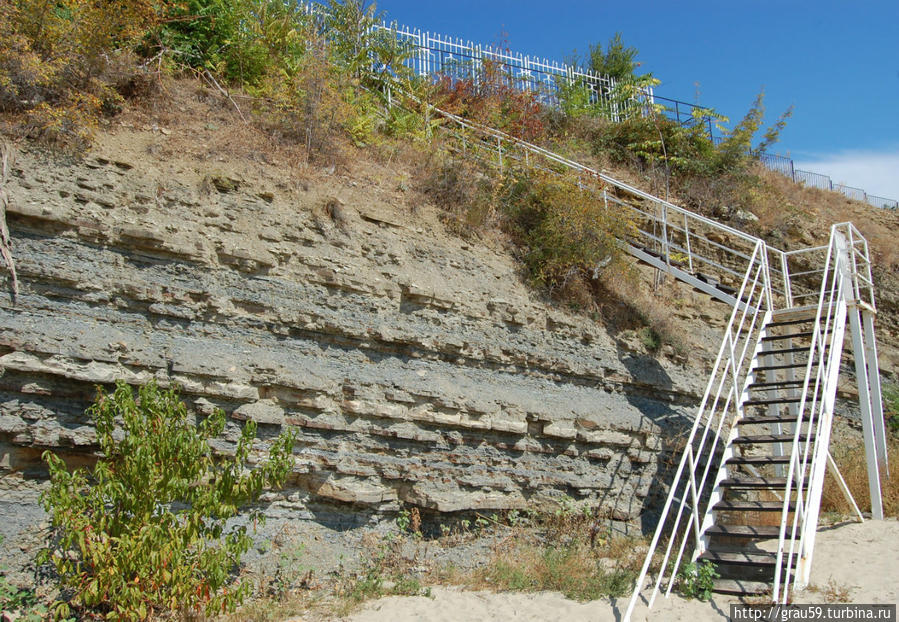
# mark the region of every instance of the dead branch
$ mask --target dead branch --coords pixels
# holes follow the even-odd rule
[[[238,105],[227,91],[219,84],[208,70],[205,70],[202,75],[209,81],[209,83],[213,86],[226,98],[230,101],[238,113],[241,119],[245,124],[247,121]]]
[[[0,145],[0,253],[9,269],[12,279],[13,301],[15,302],[18,296],[18,281],[12,253],[11,240],[7,225],[6,218],[7,207],[9,203],[9,196],[6,188],[9,177],[9,171],[14,151],[7,141],[3,141]]]

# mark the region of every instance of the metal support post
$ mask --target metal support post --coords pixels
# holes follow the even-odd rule
[[[864,328],[864,340],[868,373],[867,377],[870,388],[870,396],[878,463],[879,467],[889,476],[889,471],[885,423],[883,413],[883,407],[876,340],[874,329],[874,312],[866,308],[861,311]]]
[[[867,464],[868,481],[871,503],[872,518],[876,520],[884,520],[877,454],[877,448],[869,387],[868,368],[860,310],[858,304],[852,304],[848,309],[852,337],[857,381]]]

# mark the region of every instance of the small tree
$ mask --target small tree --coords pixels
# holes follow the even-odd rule
[[[588,62],[589,68],[597,73],[610,76],[619,82],[632,80],[636,77],[635,70],[640,64],[635,60],[638,53],[637,47],[625,47],[620,31],[616,33],[608,42],[605,51],[600,43],[589,45]]]
[[[101,390],[88,412],[96,426],[102,456],[90,474],[82,468],[69,473],[62,459],[48,450],[43,456],[50,469],[50,487],[40,499],[51,518],[58,539],[38,557],[40,562],[52,561],[63,586],[71,590],[71,607],[102,612],[108,620],[146,619],[154,610],[197,610],[203,606],[208,613],[234,609],[248,594],[249,584],[230,586],[231,574],[252,542],[243,525],[225,525],[247,503],[257,500],[265,487],[282,484],[291,467],[294,435],[286,432],[272,442],[269,460],[254,470],[245,467],[257,427],[250,421],[244,426],[233,456],[214,456],[207,440],[222,433],[226,419],[221,409],[195,425],[175,390],[161,391],[154,382],[140,388],[136,400],[131,387],[120,381],[111,395]],[[57,615],[69,616],[69,604],[58,603]],[[254,525],[263,517],[255,510],[248,515]]]
[[[625,46],[619,31],[609,41],[604,50],[602,44],[590,44],[588,53],[583,61],[588,69],[601,76],[611,78],[611,83],[601,79],[597,81],[581,78],[572,79],[568,77],[557,79],[557,92],[562,110],[567,116],[575,118],[586,115],[593,116],[600,116],[619,121],[641,111],[642,105],[632,105],[643,98],[643,92],[659,83],[651,74],[637,75],[634,70],[641,64],[635,60],[638,53],[637,48]],[[570,64],[575,65],[581,62],[576,53],[570,58]]]
[[[744,117],[733,129],[726,133],[726,137],[718,147],[719,160],[719,169],[724,170],[732,169],[742,161],[748,160],[753,153],[764,152],[776,143],[788,120],[792,115],[793,109],[792,105],[781,115],[773,125],[766,129],[757,145],[753,148],[752,141],[761,127],[765,112],[764,101],[764,89],[757,96],[754,102]]]

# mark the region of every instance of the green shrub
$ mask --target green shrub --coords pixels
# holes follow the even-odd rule
[[[662,343],[661,337],[657,331],[651,327],[648,326],[643,328],[639,331],[638,336],[641,342],[648,351],[654,352],[660,348]]]
[[[48,451],[43,454],[50,471],[50,488],[40,497],[58,536],[38,561],[52,561],[63,586],[71,591],[70,604],[58,603],[58,613],[66,616],[69,609],[97,611],[110,620],[145,619],[155,611],[183,609],[190,612],[204,607],[208,613],[233,609],[248,594],[249,584],[230,585],[231,575],[252,542],[244,526],[225,525],[238,514],[242,506],[257,499],[265,487],[282,483],[291,467],[293,434],[283,434],[272,442],[269,461],[252,470],[245,468],[256,429],[251,421],[244,426],[233,456],[214,456],[208,441],[224,432],[225,417],[221,409],[195,425],[175,390],[161,391],[153,382],[140,388],[137,398],[124,382],[119,382],[111,395],[101,391],[88,412],[95,425],[102,456],[90,474],[84,468],[69,472],[61,458]],[[248,515],[253,524],[263,517],[255,510]]]
[[[210,70],[228,82],[251,87],[259,84],[269,74],[289,77],[294,74],[299,62],[305,54],[309,30],[308,20],[301,4],[276,0],[188,0],[171,5],[164,25],[154,32],[148,33],[145,45],[148,49],[161,48],[170,51],[176,62],[190,66]]]
[[[688,599],[695,598],[702,601],[708,601],[711,597],[715,579],[719,578],[715,565],[707,560],[701,563],[691,562],[682,565],[677,576],[677,584],[679,592]]]
[[[587,281],[595,280],[603,269],[621,256],[618,240],[626,238],[629,223],[613,210],[607,209],[600,195],[583,191],[581,185],[592,184],[592,180],[580,180],[576,177],[525,171],[512,176],[501,199],[511,232],[522,248],[523,259],[533,279],[553,292],[564,287],[575,278]]]

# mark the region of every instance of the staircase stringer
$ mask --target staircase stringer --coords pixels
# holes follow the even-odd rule
[[[848,308],[858,389],[860,410],[865,448],[872,518],[876,520],[883,520],[883,510],[880,486],[880,467],[886,468],[885,430],[883,426],[882,402],[880,400],[880,390],[879,375],[876,357],[876,348],[872,352],[867,335],[868,331],[863,328],[863,313],[871,314],[871,310],[863,310],[862,305],[854,304]],[[870,320],[871,331],[873,334],[873,320]],[[872,399],[876,393],[878,398],[876,402]]]
[[[767,325],[771,322],[772,313],[768,310],[764,316],[761,329],[756,340],[753,356],[742,387],[740,397],[735,406],[737,412],[733,419],[726,439],[725,448],[717,470],[711,495],[704,515],[700,532],[701,538],[694,550],[691,561],[695,561],[698,557],[708,549],[709,542],[705,532],[715,523],[714,507],[724,496],[721,482],[727,478],[727,460],[734,456],[733,442],[738,435],[738,425],[745,415],[744,406],[750,397],[749,388],[755,380],[759,360],[764,354],[764,338],[767,334]]]
[[[845,300],[839,300],[833,318],[834,325],[830,343],[827,347],[828,368],[821,399],[821,409],[816,428],[814,450],[809,477],[811,483],[804,503],[805,525],[801,531],[798,545],[799,557],[794,589],[802,589],[808,584],[821,501],[834,412],[844,340],[847,314],[847,306]],[[789,588],[789,576],[785,580]]]

